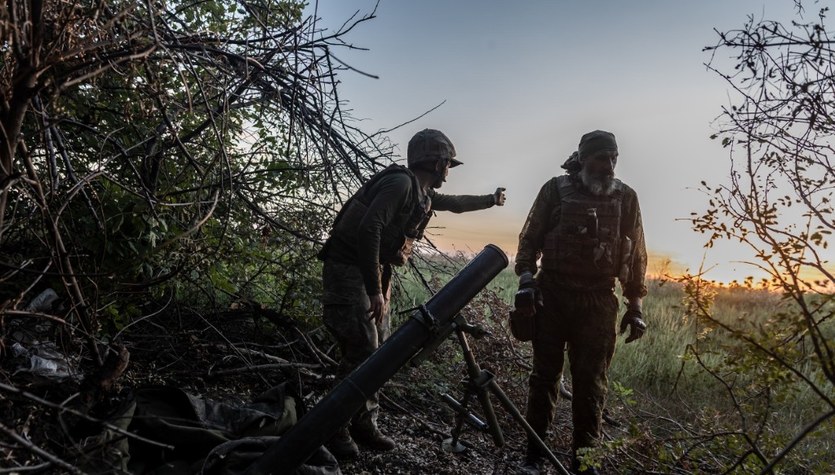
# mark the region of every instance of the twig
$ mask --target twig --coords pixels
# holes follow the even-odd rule
[[[426,429],[435,434],[445,437],[449,434],[432,427],[432,425],[417,415],[415,411],[409,411],[396,402],[384,393],[380,391],[380,397],[390,404],[402,413],[417,421]],[[472,447],[464,441],[460,441],[465,445]]]
[[[131,438],[159,447],[169,449],[174,449],[174,446],[155,441],[129,432],[119,427],[102,420],[93,417],[76,410],[53,403],[25,391],[19,389],[15,387],[0,383],[0,390],[2,390],[25,397],[33,401],[51,408],[67,412],[90,421],[101,424],[116,432]]]
[[[304,332],[299,329],[294,327],[294,329],[302,339],[311,351],[316,358],[321,362],[323,367],[326,364],[321,360],[325,360],[329,364],[336,367],[339,363],[331,358],[326,354],[320,350],[307,337]]]
[[[16,474],[24,472],[39,472],[44,470],[52,466],[52,463],[46,462],[38,465],[26,466],[15,467],[7,468],[0,468],[0,474],[4,474],[8,473],[12,474]]]
[[[57,465],[75,474],[83,474],[84,472],[77,467],[44,450],[18,434],[18,433],[0,422],[0,431],[5,432],[6,434],[25,448],[39,456],[47,460],[52,464]]]
[[[197,346],[210,347],[220,349],[230,346],[234,348],[234,351],[238,353],[259,356],[269,361],[279,364],[292,365],[289,361],[283,358],[271,355],[261,351],[238,347],[234,344],[225,345],[216,343],[204,343],[206,344],[194,345]]]
[[[322,366],[315,364],[296,363],[286,362],[288,363],[272,364],[254,365],[230,369],[220,370],[214,371],[210,368],[207,374],[209,376],[215,376],[226,375],[275,369],[297,368],[301,369],[320,368]],[[321,377],[317,374],[306,370],[306,374],[316,377]]]
[[[820,424],[830,418],[835,417],[835,409],[823,414],[801,430],[789,444],[765,467],[763,469],[760,474],[772,473],[775,466],[800,442]]]

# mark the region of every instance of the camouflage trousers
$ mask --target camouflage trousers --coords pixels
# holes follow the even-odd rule
[[[572,386],[573,449],[595,446],[601,435],[601,423],[608,390],[608,369],[615,349],[618,302],[613,289],[579,291],[558,286],[546,274],[537,275],[537,281],[543,296],[543,308],[536,313],[536,330],[533,342],[533,368],[529,378],[529,390],[526,419],[540,438],[544,440],[555,415],[559,383],[563,371],[565,351],[567,347]],[[529,442],[528,447],[529,455],[538,454],[535,445]]]
[[[335,340],[340,350],[340,362],[337,374],[337,383],[343,379],[371,355],[390,334],[390,317],[387,312],[379,325],[369,319],[370,302],[366,292],[359,267],[330,260],[325,260],[323,268],[323,323]],[[375,392],[369,396],[364,406],[352,417],[352,424],[369,425],[375,426],[379,410],[379,394]]]

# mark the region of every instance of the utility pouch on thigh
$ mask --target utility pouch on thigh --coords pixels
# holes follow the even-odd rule
[[[524,314],[515,309],[509,313],[509,325],[512,336],[516,339],[523,342],[532,341],[535,333],[535,322],[536,314]]]
[[[413,251],[414,245],[416,238],[411,238],[405,235],[403,244],[392,259],[391,264],[399,266],[403,265],[407,262]]]

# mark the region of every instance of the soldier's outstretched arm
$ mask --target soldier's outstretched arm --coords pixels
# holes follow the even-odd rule
[[[430,195],[432,202],[432,209],[439,211],[450,211],[455,213],[459,213],[486,209],[495,206],[503,206],[506,199],[505,192],[506,188],[498,187],[494,193],[483,195],[447,195],[430,190]]]

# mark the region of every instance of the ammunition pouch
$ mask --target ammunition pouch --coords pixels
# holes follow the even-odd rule
[[[402,245],[395,255],[389,260],[392,265],[400,266],[405,265],[410,257],[413,251],[416,238],[413,238],[406,236]]]
[[[631,276],[631,269],[633,253],[633,249],[632,240],[627,236],[623,236],[621,240],[620,261],[620,265],[618,277],[621,282],[627,282]]]
[[[413,174],[399,165],[392,165],[370,179],[346,202],[336,217],[329,238],[317,256],[321,259],[326,259],[332,238],[336,238],[350,250],[356,250],[360,247],[358,239],[361,223],[367,214],[374,195],[370,192],[382,176],[394,173],[406,173],[411,178],[412,186],[407,203],[380,232],[380,242],[379,257],[380,263],[402,266],[407,262],[414,250],[415,242],[423,236],[423,232],[431,217],[431,199],[425,196],[423,200],[418,199],[419,184]]]
[[[536,313],[523,313],[516,309],[513,309],[509,315],[509,325],[512,337],[522,342],[532,341],[535,333],[535,323]]]
[[[531,341],[535,333],[535,317],[538,309],[542,306],[539,291],[536,287],[525,287],[517,291],[514,300],[514,310],[510,312],[509,319],[510,330],[513,337],[522,342]]]
[[[393,253],[393,257],[389,258],[388,262],[394,265],[400,266],[405,265],[413,252],[414,248],[415,242],[423,237],[424,230],[432,216],[431,207],[431,198],[426,196],[423,202],[417,205],[413,210],[406,224],[406,230],[402,238],[403,240],[399,248]]]
[[[561,176],[558,181],[559,213],[551,217],[551,228],[544,237],[541,264],[543,269],[565,275],[588,277],[618,277],[621,273],[623,238],[620,231],[623,193],[621,185],[617,181],[617,189],[609,196],[594,196],[578,188],[568,176]]]

